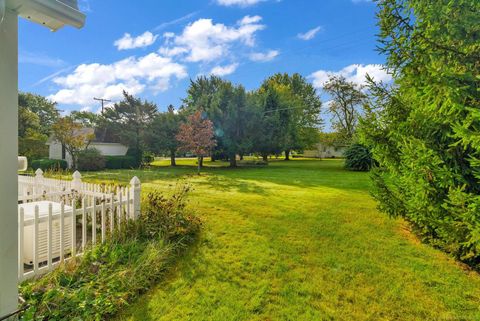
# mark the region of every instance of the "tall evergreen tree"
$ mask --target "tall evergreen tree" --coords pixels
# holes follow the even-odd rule
[[[209,77],[200,77],[195,81],[192,82],[188,90],[188,95],[184,102],[187,109],[193,112],[202,110],[213,123],[215,131],[215,138],[218,143],[216,151],[227,155],[231,167],[236,167],[236,156],[250,149],[250,142],[247,122],[251,120],[251,111],[247,103],[247,98],[245,89],[241,86],[236,86],[229,82],[221,79],[215,76]]]
[[[110,134],[114,136],[121,142],[129,147],[129,154],[135,157],[139,166],[141,164],[143,153],[145,149],[145,131],[152,122],[157,113],[157,109],[156,105],[150,102],[142,100],[124,92],[124,99],[118,103],[115,103],[112,108],[108,108],[104,111],[103,115],[105,119],[105,123],[103,124]]]
[[[480,133],[480,28],[480,2],[476,0],[449,1],[445,0],[379,0],[380,51],[388,57],[387,66],[393,73],[396,82],[391,88],[372,83],[373,102],[367,109],[366,117],[362,120],[361,133],[363,142],[372,148],[373,156],[381,165],[374,175],[374,196],[379,202],[380,209],[391,215],[405,217],[425,239],[473,264],[480,263]]]
[[[146,142],[150,151],[156,154],[167,153],[169,154],[171,161],[171,166],[176,166],[176,160],[175,160],[177,149],[180,147],[176,137],[178,135],[179,129],[183,116],[176,111],[173,105],[170,104],[166,112],[158,113],[148,128],[146,135]]]

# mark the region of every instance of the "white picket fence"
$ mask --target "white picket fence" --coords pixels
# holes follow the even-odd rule
[[[18,216],[19,222],[19,234],[18,277],[20,281],[46,273],[70,258],[82,255],[87,248],[100,242],[104,242],[109,235],[115,233],[126,221],[136,219],[140,214],[140,200],[141,184],[137,177],[132,178],[129,187],[119,187],[110,185],[85,183],[81,181],[81,175],[78,171],[74,173],[71,181],[44,178],[42,170],[37,170],[35,177],[19,176]]]

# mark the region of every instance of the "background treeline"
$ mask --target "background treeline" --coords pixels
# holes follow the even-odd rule
[[[47,156],[46,140],[50,136],[61,142],[65,149],[74,156],[74,167],[89,170],[100,169],[116,161],[106,159],[98,152],[88,148],[90,141],[96,140],[121,143],[129,147],[126,161],[129,166],[135,167],[152,160],[153,155],[164,155],[170,157],[172,166],[176,166],[175,159],[177,154],[193,153],[193,150],[185,150],[178,139],[182,123],[187,125],[189,116],[199,112],[203,119],[208,119],[213,125],[213,148],[209,151],[213,161],[220,159],[229,161],[232,167],[237,166],[237,159],[249,154],[261,155],[266,162],[269,155],[277,155],[284,154],[288,160],[292,151],[301,151],[318,143],[322,121],[320,117],[321,101],[315,88],[301,75],[276,74],[263,82],[259,89],[247,92],[244,87],[214,76],[200,77],[191,83],[181,107],[168,106],[166,111],[160,112],[155,104],[130,95],[125,91],[123,100],[106,109],[100,114],[75,111],[65,117],[60,117],[55,105],[42,97],[30,94],[20,94],[20,115],[19,123],[23,128],[19,130],[20,154],[35,159]],[[95,128],[94,136],[81,132],[84,127]]]

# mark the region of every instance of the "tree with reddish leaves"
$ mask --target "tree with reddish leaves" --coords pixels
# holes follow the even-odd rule
[[[187,122],[180,125],[179,132],[176,137],[176,138],[180,144],[180,150],[194,153],[198,159],[198,173],[200,173],[202,157],[207,156],[212,149],[216,146],[216,141],[214,138],[214,134],[213,123],[208,119],[204,119],[201,112],[198,111],[187,118]]]

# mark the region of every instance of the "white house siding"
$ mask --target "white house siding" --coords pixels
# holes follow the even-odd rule
[[[89,147],[98,149],[102,154],[102,155],[109,156],[122,156],[126,155],[128,148],[128,147],[118,143],[91,143]]]
[[[125,156],[129,148],[119,143],[108,143],[94,142],[89,144],[89,148],[94,148],[100,151],[101,154],[105,156]],[[48,142],[49,148],[49,159],[62,159],[62,145],[57,142]],[[70,168],[72,164],[72,157],[67,151],[65,159],[67,162]]]
[[[346,149],[344,146],[335,146],[327,145],[320,143],[316,145],[316,149],[304,151],[304,157],[323,158],[340,158],[344,156],[344,153]]]
[[[62,159],[62,148],[61,144],[55,143],[53,143],[49,145],[49,158],[52,159]]]

